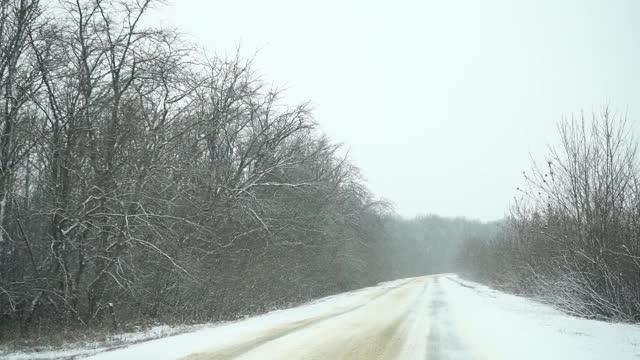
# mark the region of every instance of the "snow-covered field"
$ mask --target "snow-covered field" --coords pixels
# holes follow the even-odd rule
[[[108,351],[101,349],[76,349],[76,353],[3,354],[6,359],[27,359],[65,357],[92,354],[88,359],[104,360],[119,359],[181,359],[188,360],[211,359],[490,359],[635,359],[640,357],[640,328],[632,325],[614,324],[571,317],[549,307],[529,300],[499,292],[477,284],[461,280],[455,275],[446,274],[395,281],[369,288],[325,298],[297,308],[277,311],[241,321],[201,327],[191,332],[135,344],[130,346]]]

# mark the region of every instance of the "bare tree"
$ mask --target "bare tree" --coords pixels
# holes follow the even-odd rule
[[[525,291],[552,301],[571,311],[585,316],[632,319],[640,310],[637,298],[640,293],[640,284],[637,279],[639,249],[635,241],[639,216],[637,190],[638,174],[637,143],[633,137],[626,119],[606,108],[599,114],[595,114],[588,120],[584,114],[559,123],[560,145],[550,149],[548,157],[543,165],[535,165],[526,175],[527,187],[522,190],[522,199],[516,206],[502,241],[494,241],[484,255],[495,280],[511,285],[519,291]]]

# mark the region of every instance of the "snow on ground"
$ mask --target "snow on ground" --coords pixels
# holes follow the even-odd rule
[[[100,352],[89,359],[98,360],[125,359],[182,359],[186,360],[239,359],[428,359],[433,360],[448,359],[563,359],[597,360],[640,358],[640,328],[634,325],[609,323],[572,317],[545,305],[523,298],[502,293],[472,282],[464,281],[451,273],[418,278],[401,280],[326,298],[292,309],[276,311],[260,316],[236,322],[206,326],[192,332],[136,344],[117,350]],[[26,359],[25,353],[7,356],[6,359]],[[71,355],[58,352],[59,357]]]
[[[400,355],[407,344],[407,339],[416,338],[415,334],[421,334],[421,329],[415,329],[413,319],[419,319],[420,306],[416,306],[416,302],[425,297],[420,296],[425,288],[423,279],[415,279],[369,301],[365,306],[355,308],[350,311],[322,318],[292,331],[283,332],[279,329],[269,329],[266,336],[256,342],[244,342],[233,348],[213,346],[203,352],[193,354],[183,360],[239,359],[248,360],[315,359],[385,359],[408,358]],[[414,358],[416,351],[423,348],[412,348],[407,353],[409,359]],[[424,339],[424,335],[416,337]]]
[[[610,323],[573,317],[565,314],[549,306],[520,297],[503,293],[475,283],[464,281],[452,276],[443,288],[451,313],[451,318],[460,338],[464,339],[468,347],[474,351],[474,359],[578,359],[583,360],[636,359],[640,358],[640,327],[635,325]]]
[[[135,343],[153,340],[170,336],[182,333],[191,332],[202,328],[204,325],[178,326],[158,325],[145,330],[108,336],[104,341],[70,343],[56,349],[44,347],[41,347],[36,350],[29,352],[20,352],[16,353],[0,349],[0,359],[22,360],[53,359],[73,359],[95,354],[99,352],[122,347]]]
[[[136,343],[123,349],[118,346],[102,346],[98,344],[87,345],[76,348],[67,348],[49,351],[10,353],[0,352],[0,359],[12,360],[85,358],[91,355],[91,359],[176,359],[197,351],[211,347],[212,343],[222,345],[234,343],[234,338],[250,337],[258,332],[284,324],[316,318],[325,315],[349,310],[362,305],[391,289],[405,283],[405,279],[382,283],[376,286],[322,298],[296,308],[272,311],[266,314],[239,321],[201,325],[192,327],[192,332],[182,333],[189,330],[182,328],[177,330],[183,334],[137,343],[142,340],[157,338],[158,333],[163,332],[165,336],[172,334],[167,326],[155,327],[148,331],[128,334],[118,335],[118,339],[125,343]]]

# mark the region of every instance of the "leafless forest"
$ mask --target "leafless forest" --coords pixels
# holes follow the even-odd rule
[[[560,124],[561,143],[526,174],[510,217],[496,224],[429,216],[406,220],[393,215],[391,207],[370,193],[356,168],[335,144],[318,130],[307,104],[285,104],[279,91],[253,71],[250,59],[242,55],[223,57],[206,54],[171,30],[149,26],[145,19],[156,0],[64,0],[45,2],[34,0],[0,0],[0,320],[0,340],[49,332],[61,328],[98,328],[118,331],[133,324],[206,322],[253,314],[396,278],[457,271],[508,290],[544,299],[581,316],[637,320],[640,312],[640,178],[636,155],[637,145],[623,116],[607,111],[592,117],[584,115]]]
[[[448,264],[424,261],[430,250],[422,247],[420,235],[407,238],[392,235],[404,222],[389,215],[386,204],[375,201],[348,160],[337,155],[338,148],[318,131],[306,104],[289,106],[281,101],[279,91],[266,85],[252,71],[250,62],[240,56],[225,58],[203,55],[172,31],[141,26],[153,1],[62,1],[43,4],[36,0],[0,1],[0,81],[2,92],[0,158],[0,334],[27,334],[63,327],[102,327],[116,329],[131,323],[208,321],[232,318],[376,283],[383,280],[444,269]],[[442,225],[441,240],[452,225],[461,228],[481,225],[460,220],[456,224],[435,217],[423,220]]]

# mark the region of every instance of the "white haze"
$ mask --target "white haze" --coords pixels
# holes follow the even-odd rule
[[[496,1],[411,1],[189,0],[175,0],[155,14],[157,21],[177,27],[212,52],[232,54],[238,45],[247,58],[257,52],[254,65],[263,78],[287,89],[286,98],[289,103],[311,100],[317,122],[333,140],[344,143],[352,160],[359,166],[374,193],[393,202],[401,215],[410,216],[425,213],[466,216],[487,221],[502,217],[522,180],[522,172],[530,163],[530,156],[541,158],[547,145],[554,140],[555,123],[564,115],[581,110],[598,112],[605,103],[626,114],[633,123],[640,119],[640,23],[640,1]]]

